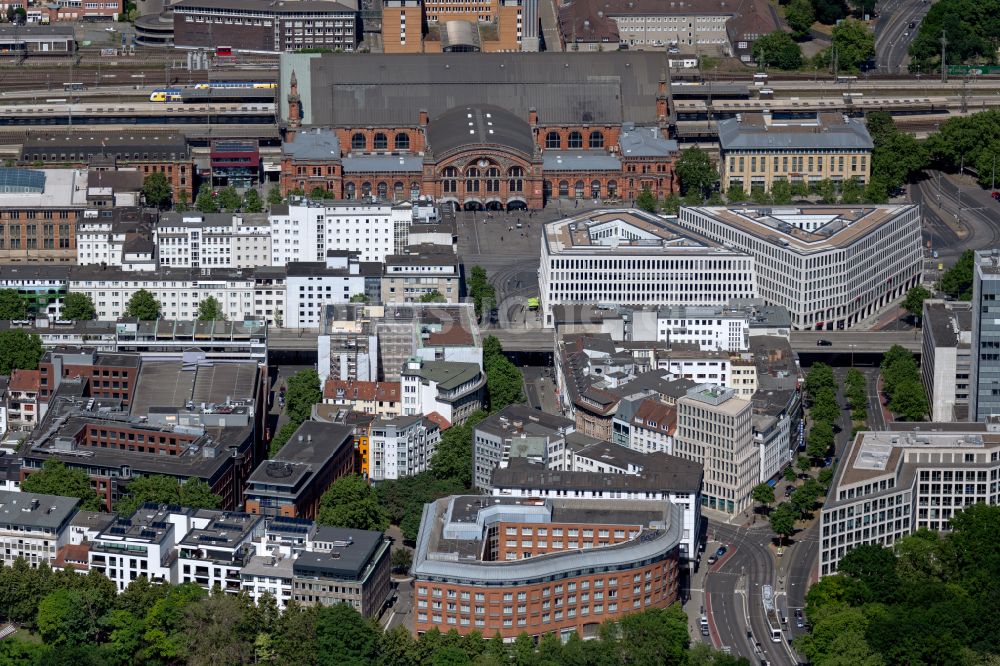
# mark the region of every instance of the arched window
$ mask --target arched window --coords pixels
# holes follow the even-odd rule
[[[442,171],[443,187],[443,192],[448,193],[457,193],[457,179],[459,174],[457,169],[454,167],[447,167]]]
[[[402,133],[397,133],[394,139],[394,146],[395,150],[410,150],[410,140],[408,134]]]
[[[374,135],[374,150],[388,150],[388,139],[386,134],[380,132]]]
[[[589,148],[593,149],[596,148],[604,148],[604,136],[602,132],[598,131],[592,131],[589,136]]]
[[[362,185],[362,197],[370,197],[372,192],[372,186],[370,182],[364,182]]]
[[[561,180],[558,187],[560,197],[567,197],[569,194],[569,185],[567,180]]]
[[[383,182],[379,182],[377,185],[377,196],[381,199],[386,199],[388,191],[387,183]]]
[[[599,180],[593,180],[591,183],[591,197],[596,199],[600,197],[601,185]]]
[[[393,186],[393,192],[394,200],[400,200],[404,198],[404,186],[402,182],[396,181]]]
[[[551,198],[552,194],[552,182],[546,179],[543,183],[543,196],[547,199]]]
[[[554,131],[552,131],[547,133],[545,143],[545,147],[548,149],[559,149],[561,146],[561,139],[559,133]]]
[[[351,200],[356,197],[356,185],[352,182],[348,182],[345,186],[345,198]]]
[[[475,192],[479,192],[480,186],[480,172],[478,168],[474,167],[470,167],[466,172],[465,191],[468,193]]]
[[[508,179],[509,177],[508,188],[509,192],[523,192],[523,169],[518,166],[508,169]]]
[[[490,167],[486,172],[485,176],[486,178],[486,191],[488,192],[495,193],[500,191],[500,179],[499,181],[500,172],[498,168],[494,167]]]
[[[607,186],[607,193],[609,198],[615,198],[617,195],[617,181],[613,180],[609,180]]]
[[[351,149],[356,151],[357,150],[363,151],[366,150],[367,144],[364,134],[360,133],[356,133],[352,135],[351,142]]]
[[[574,187],[575,193],[575,197],[579,199],[584,197],[584,191],[585,185],[583,180],[577,180]]]
[[[581,132],[574,131],[569,134],[568,139],[568,148],[573,149],[578,149],[583,147],[583,138]]]

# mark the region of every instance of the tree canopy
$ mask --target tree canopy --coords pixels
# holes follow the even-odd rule
[[[387,516],[372,488],[360,475],[352,474],[337,479],[322,496],[316,520],[318,524],[362,530],[384,530],[388,524]]]
[[[796,646],[815,664],[970,664],[995,662],[1000,652],[1000,639],[991,621],[983,621],[995,613],[1000,571],[1000,558],[995,555],[995,536],[1000,528],[1000,507],[974,503],[951,517],[952,532],[942,534],[921,530],[898,541],[890,548],[874,545],[856,546],[839,562],[838,573],[823,578],[808,590],[806,613],[813,630],[797,640]]]
[[[100,509],[102,501],[92,487],[90,479],[82,469],[67,467],[63,462],[50,459],[45,461],[41,470],[28,475],[21,483],[22,491],[27,492],[81,498],[80,509],[95,511]]]
[[[218,191],[217,195],[218,205],[227,212],[234,212],[239,210],[242,203],[242,198],[234,186],[227,186]]]
[[[263,211],[263,203],[259,194],[256,189],[250,188],[245,194],[243,208],[247,213],[259,213]]]
[[[425,303],[446,303],[446,298],[437,290],[432,290],[421,295],[418,302]]]
[[[828,59],[833,60],[835,53],[838,71],[843,72],[857,72],[863,64],[875,57],[875,42],[874,35],[870,29],[865,23],[852,19],[846,19],[833,28],[831,38],[832,46],[825,54]]]
[[[130,516],[146,502],[161,504],[172,504],[195,508],[216,509],[221,505],[222,498],[213,493],[207,483],[200,479],[190,478],[181,483],[177,478],[159,475],[137,477],[128,483],[125,490],[126,494],[118,499],[114,504],[114,509],[120,516]]]
[[[473,266],[466,280],[467,294],[473,301],[476,314],[481,317],[483,313],[491,310],[497,306],[495,288],[489,283],[487,273],[485,269],[478,265]]]
[[[649,187],[643,187],[641,191],[635,200],[635,206],[638,208],[647,212],[656,212],[658,205],[657,197],[652,192]]]
[[[931,5],[928,12],[920,24],[918,33],[911,43],[909,51],[912,57],[911,71],[921,70],[927,72],[939,69],[941,49],[940,39],[943,31],[947,34],[947,60],[949,65],[965,63],[979,64],[995,62],[995,44],[1000,38],[1000,23],[996,20],[1000,13],[1000,0],[940,0]]]
[[[319,375],[316,370],[302,370],[288,378],[286,396],[286,408],[289,418],[300,423],[310,418],[313,405],[322,401],[322,392]]]
[[[91,298],[86,294],[79,292],[72,292],[67,294],[64,300],[61,312],[61,318],[77,321],[96,319],[96,308]]]
[[[794,70],[800,68],[803,62],[801,48],[788,33],[782,30],[778,30],[753,41],[753,56],[755,61],[762,63],[765,67],[772,66],[782,70]]]
[[[719,175],[713,165],[707,152],[693,145],[682,152],[675,165],[675,171],[679,179],[682,194],[694,193],[704,198],[708,192],[714,188],[714,184],[718,181]]]
[[[965,250],[956,263],[943,273],[937,285],[939,289],[950,297],[959,300],[968,301],[972,299],[973,293],[973,281],[975,258],[973,250]]]
[[[159,208],[167,206],[171,200],[172,190],[165,174],[161,172],[154,172],[149,174],[144,178],[143,187],[143,193],[147,205]]]
[[[866,115],[866,123],[874,145],[871,160],[872,181],[878,183],[887,190],[899,187],[929,164],[929,155],[923,144],[917,141],[913,135],[899,130],[890,114],[886,112],[873,112]]]
[[[923,420],[929,408],[925,391],[921,382],[918,364],[913,354],[898,345],[894,345],[884,356],[881,367],[883,380],[883,390],[889,397],[889,407],[901,420],[910,421]]]
[[[211,188],[208,184],[203,184],[198,191],[195,201],[195,208],[202,213],[215,213],[219,212],[219,204],[217,198]]]
[[[35,370],[44,353],[44,349],[40,337],[36,334],[28,332],[20,328],[15,328],[0,331],[0,375],[9,375],[14,369]]]
[[[483,345],[483,358],[487,381],[490,410],[497,411],[510,404],[522,402],[524,398],[523,391],[523,377],[520,371],[503,353],[502,346],[496,336],[487,336]]]
[[[926,149],[932,161],[941,168],[950,171],[958,171],[962,165],[979,169],[980,183],[986,186],[991,184],[993,173],[993,159],[1000,141],[1000,109],[991,109],[964,116],[955,116],[942,123],[936,132],[930,134],[926,141]]]
[[[217,299],[213,296],[209,296],[198,303],[197,318],[200,321],[213,321],[224,320],[227,318],[221,305]]]
[[[147,290],[141,289],[134,293],[126,305],[125,316],[145,321],[149,321],[159,319],[161,312],[161,303]]]
[[[26,304],[19,295],[16,289],[0,289],[0,320],[21,320],[26,319],[28,311]]]
[[[800,39],[806,36],[811,28],[816,19],[816,12],[810,0],[791,0],[785,7],[785,18],[795,37]]]
[[[907,292],[902,305],[908,312],[916,317],[921,317],[923,313],[923,302],[934,295],[922,285],[918,285],[913,287]]]

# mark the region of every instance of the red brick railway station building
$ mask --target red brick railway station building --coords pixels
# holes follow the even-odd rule
[[[645,187],[661,198],[677,190],[673,164],[678,156],[677,143],[667,137],[667,74],[663,53],[493,54],[346,55],[284,54],[281,66],[280,120],[284,135],[281,165],[281,191],[324,189],[341,199],[379,198],[393,201],[425,194],[467,210],[536,209],[555,199],[634,199]]]

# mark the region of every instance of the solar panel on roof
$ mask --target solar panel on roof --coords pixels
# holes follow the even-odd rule
[[[45,184],[45,173],[40,170],[0,167],[0,193],[43,193]]]

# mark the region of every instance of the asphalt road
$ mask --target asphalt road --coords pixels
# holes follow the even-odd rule
[[[762,591],[764,585],[775,585],[774,557],[769,546],[773,534],[765,522],[758,522],[757,526],[749,528],[710,521],[706,553],[712,554],[720,543],[726,544],[729,550],[721,561],[712,567],[705,577],[706,606],[716,648],[729,647],[733,653],[742,655],[754,660],[764,659],[774,666],[796,665],[797,661],[786,642],[772,642],[763,606]]]
[[[1000,203],[991,199],[990,190],[984,190],[970,177],[943,174],[937,171],[928,171],[926,177],[910,189],[915,203],[921,203],[926,223],[924,240],[931,240],[933,249],[939,251],[939,260],[946,264],[953,263],[965,249],[984,249],[1000,246]],[[965,237],[961,238],[954,228],[944,223],[943,216],[947,216],[964,231]]]
[[[880,15],[875,25],[876,61],[879,71],[894,74],[904,74],[909,60],[908,47],[915,36],[921,22],[931,5],[923,0],[887,0],[876,4],[876,10]],[[909,28],[909,22],[914,22],[914,28]]]

